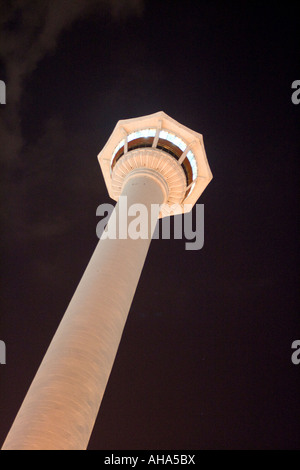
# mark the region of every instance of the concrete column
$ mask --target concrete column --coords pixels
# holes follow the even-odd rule
[[[83,450],[87,447],[118,348],[124,327],[151,240],[152,230],[147,239],[101,239],[80,282],[27,394],[3,446],[3,450]],[[160,176],[153,171],[134,171],[125,181],[122,196],[127,196],[128,207],[135,203],[143,203],[150,213],[152,204],[160,204],[164,202],[166,195],[163,182]],[[118,220],[120,208],[120,200],[114,210]],[[108,226],[112,223],[111,217]]]

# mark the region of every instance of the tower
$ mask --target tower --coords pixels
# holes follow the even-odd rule
[[[31,385],[3,446],[3,450],[86,450],[118,348],[128,314],[149,247],[157,218],[169,215],[168,207],[172,207],[172,214],[184,213],[187,204],[194,205],[212,178],[205,152],[202,136],[180,124],[162,112],[142,117],[119,121],[107,143],[98,157],[109,194],[117,203],[99,242]],[[147,214],[147,237],[131,238],[126,230],[133,216],[131,210],[136,204],[143,205]],[[117,236],[113,238],[106,235],[116,229]],[[153,216],[152,205],[159,208]]]

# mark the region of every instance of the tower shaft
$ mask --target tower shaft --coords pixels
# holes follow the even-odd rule
[[[142,169],[129,176],[123,187],[122,196],[127,196],[127,206],[141,202],[148,210],[149,233],[147,239],[121,239],[101,238],[43,360],[27,394],[3,446],[3,450],[81,450],[87,447],[118,348],[127,317],[150,244],[155,224],[150,225],[151,204],[160,204],[164,202],[165,194],[163,186],[158,174],[153,171],[150,175]],[[108,223],[108,230],[116,217],[119,221],[121,200],[119,200]]]

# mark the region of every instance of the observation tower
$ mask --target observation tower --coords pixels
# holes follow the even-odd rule
[[[162,112],[146,116],[119,121],[98,158],[109,194],[117,203],[105,229],[31,385],[3,446],[3,450],[83,450],[87,447],[113,365],[126,321],[158,218],[175,214],[185,213],[186,205],[194,205],[212,178],[204,147],[202,135],[189,129]],[[147,208],[148,230],[146,237],[133,238],[128,235],[127,228],[134,215],[136,204]],[[117,223],[117,238],[108,237],[111,225]],[[153,219],[152,205],[159,207]],[[124,211],[122,202],[125,198],[128,211]]]

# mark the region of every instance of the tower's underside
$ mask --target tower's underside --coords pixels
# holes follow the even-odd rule
[[[159,173],[167,183],[169,193],[165,208],[162,208],[160,217],[169,216],[168,205],[173,207],[173,215],[188,212],[198,199],[212,178],[212,174],[207,159],[202,135],[182,125],[161,111],[154,114],[138,118],[123,120],[118,122],[110,138],[98,157],[110,197],[117,201],[121,193],[124,179],[133,169],[151,168]]]

